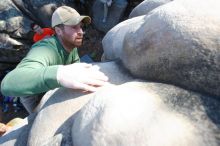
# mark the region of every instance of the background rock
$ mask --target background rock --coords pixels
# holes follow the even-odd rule
[[[104,6],[102,2],[99,1],[101,0],[97,0],[94,2],[92,14],[93,14],[93,23],[96,28],[101,31],[106,32],[112,28],[114,26],[119,23],[119,22],[122,18],[124,14],[124,12],[127,6],[127,0],[117,0],[113,1],[112,5],[108,8],[108,15],[106,21],[107,22],[104,22],[102,21],[104,16],[103,9],[104,11]],[[101,12],[103,13],[100,13]]]
[[[0,48],[0,63],[4,64],[8,64],[9,66],[13,66],[9,64],[11,63],[13,64],[16,62],[20,61],[21,57],[22,59],[26,53],[23,49],[30,45],[25,41],[28,39],[28,32],[30,31],[30,27],[29,26],[32,21],[22,14],[22,13],[14,4],[11,0],[3,0],[1,1],[0,2],[0,12],[1,10],[0,16],[1,20],[0,21],[0,43],[1,41]],[[1,68],[0,70],[4,70],[4,68]],[[4,65],[2,66],[6,66],[8,65]]]
[[[0,21],[0,43],[1,41],[0,48],[0,62],[1,64],[0,69],[1,73],[0,74],[2,76],[6,70],[11,69],[9,68],[14,68],[17,63],[26,55],[27,51],[26,49],[30,46],[30,42],[27,41],[27,40],[29,36],[28,31],[29,33],[30,29],[29,25],[33,22],[24,15],[22,13],[11,0],[3,0],[1,1],[0,2],[0,12],[1,10],[0,16],[1,20]]]
[[[136,17],[141,15],[145,15],[149,13],[152,10],[160,6],[161,5],[165,4],[174,0],[145,0],[142,2],[132,10],[129,16],[129,18]]]

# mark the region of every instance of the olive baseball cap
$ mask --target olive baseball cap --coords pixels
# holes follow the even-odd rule
[[[62,6],[58,8],[54,11],[54,12],[52,16],[51,23],[52,27],[54,27],[60,24],[69,25],[76,25],[80,23],[81,22],[85,24],[90,24],[91,22],[91,18],[89,16],[85,16],[81,15],[73,8],[66,6]]]

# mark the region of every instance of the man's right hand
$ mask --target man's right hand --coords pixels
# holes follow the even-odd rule
[[[99,67],[91,64],[83,63],[76,63],[68,65],[63,65],[59,66],[57,73],[57,81],[64,87],[68,88],[77,89],[94,92],[95,91],[98,89],[96,88],[102,86],[108,81],[108,77],[105,74],[100,71],[99,72]]]

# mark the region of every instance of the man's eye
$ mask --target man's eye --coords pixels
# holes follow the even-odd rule
[[[77,29],[77,27],[75,26],[71,27],[74,29]]]
[[[83,27],[83,25],[77,25],[75,26],[71,27],[74,29],[84,28]]]

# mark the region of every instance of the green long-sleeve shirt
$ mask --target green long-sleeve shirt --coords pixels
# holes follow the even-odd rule
[[[75,48],[69,53],[63,48],[56,36],[54,36],[49,38],[45,39],[34,44],[30,50],[27,55],[17,66],[17,67],[6,75],[1,84],[1,91],[3,95],[10,96],[26,96],[45,92],[51,89],[55,88],[60,87],[59,83],[58,83],[56,78],[58,66],[61,65],[70,64],[75,62],[79,62],[79,58],[77,48]]]

